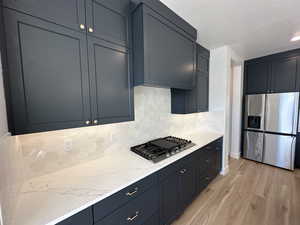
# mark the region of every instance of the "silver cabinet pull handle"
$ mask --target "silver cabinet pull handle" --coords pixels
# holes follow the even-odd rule
[[[127,217],[127,221],[133,222],[131,221],[133,221],[138,217],[139,213],[139,211],[136,211],[134,216],[132,217]]]
[[[126,193],[127,196],[131,196],[137,193],[138,191],[138,187],[135,187],[134,190],[135,191],[129,192]]]
[[[84,24],[80,24],[80,26],[79,26],[81,30],[85,30],[85,25]]]
[[[181,175],[182,174],[186,173],[187,170],[185,169],[181,169],[183,170],[180,170]]]

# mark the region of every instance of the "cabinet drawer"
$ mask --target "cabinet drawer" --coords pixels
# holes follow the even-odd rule
[[[209,175],[205,175],[207,176],[200,177],[197,179],[196,184],[197,192],[199,193],[203,191],[215,177],[216,176]]]
[[[100,221],[95,224],[97,225],[139,225],[147,222],[154,213],[158,211],[158,188],[159,187],[155,186],[143,194],[131,201],[127,204],[114,212]]]
[[[159,213],[157,212],[153,215],[144,223],[141,225],[159,225]]]
[[[86,209],[65,220],[57,224],[58,225],[92,225],[93,223],[92,214],[92,210],[93,209],[90,208]]]
[[[104,217],[123,205],[129,201],[134,199],[139,196],[150,188],[155,184],[157,183],[157,174],[153,174],[139,181],[134,184],[127,187],[115,194],[105,199],[94,205],[93,209],[94,213],[94,221],[98,221],[102,219]]]
[[[193,165],[194,160],[193,156],[195,155],[191,154],[189,155],[188,155],[178,161],[177,166],[176,164],[178,170],[184,169],[184,167],[189,167]]]
[[[177,170],[177,163],[179,162],[175,162],[173,163],[170,165],[169,165],[161,170],[159,172],[158,178],[159,182],[163,180],[173,173],[175,173]]]

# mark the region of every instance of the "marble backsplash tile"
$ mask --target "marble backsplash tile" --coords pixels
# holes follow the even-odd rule
[[[24,170],[27,178],[30,178],[57,171],[64,168],[101,157],[111,149],[127,150],[132,146],[160,137],[170,135],[183,136],[201,129],[212,129],[223,132],[224,119],[223,112],[217,112],[201,113],[186,115],[171,115],[171,95],[169,89],[146,87],[135,87],[135,121],[90,127],[71,129],[26,135],[22,135],[18,137],[20,144],[25,167]]]

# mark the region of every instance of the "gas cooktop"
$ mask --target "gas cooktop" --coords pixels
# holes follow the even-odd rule
[[[188,140],[178,138],[170,136],[168,136],[168,137],[156,139],[143,144],[132,147],[131,146],[131,151],[132,151],[143,157],[156,163],[162,160],[194,146],[195,146],[195,144]]]

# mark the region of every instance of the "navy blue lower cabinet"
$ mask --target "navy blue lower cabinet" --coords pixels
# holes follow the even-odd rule
[[[153,215],[144,223],[141,225],[159,225],[159,212],[157,212]]]
[[[184,210],[195,198],[199,194],[212,182],[220,172],[222,164],[222,138],[217,140],[181,159],[171,164],[157,172],[129,186],[83,211],[60,223],[58,225],[154,225],[169,225],[181,215]]]
[[[154,213],[158,211],[159,205],[158,192],[158,188],[159,187],[155,186],[141,195],[115,211],[111,214],[107,216],[102,220],[96,223],[96,225],[134,225],[147,224],[147,222]]]
[[[195,196],[196,185],[196,181],[195,177],[196,173],[196,170],[193,157],[191,157],[186,160],[182,160],[185,161],[179,165],[179,171],[178,169],[179,179],[179,212],[182,212],[193,200]]]
[[[157,184],[157,174],[153,174],[127,187],[113,195],[101,201],[93,206],[93,210],[94,220],[96,222],[101,221],[101,220],[112,212],[116,210],[131,201],[140,196],[148,190],[156,186]]]
[[[205,189],[208,184],[221,172],[222,164],[222,148],[223,140],[222,138],[204,147],[199,151],[196,154],[196,164],[195,162],[196,170],[196,192],[197,194],[201,193],[201,191]]]
[[[93,225],[92,209],[90,208],[87,209],[82,211],[67,219],[57,224],[58,225]]]
[[[170,224],[178,217],[179,213],[179,208],[178,208],[180,203],[179,194],[179,176],[177,171],[173,171],[175,172],[172,172],[161,180],[159,184],[160,188],[160,225],[165,225]]]

